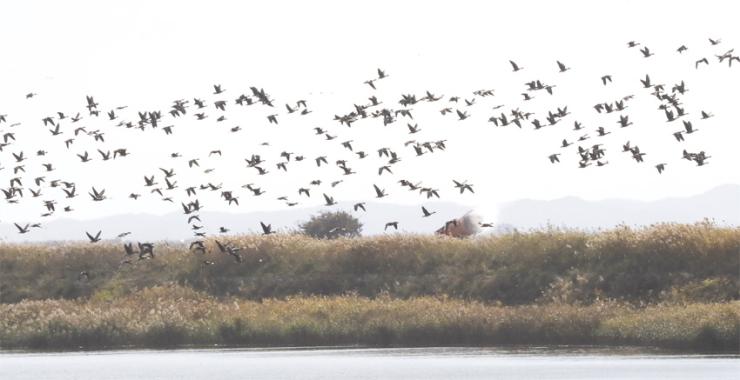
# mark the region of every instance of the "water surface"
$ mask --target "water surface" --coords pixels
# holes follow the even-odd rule
[[[740,355],[725,355],[671,354],[662,352],[630,349],[576,348],[428,348],[394,349],[238,349],[148,350],[45,353],[0,352],[0,380],[35,379],[90,379],[107,380],[130,379],[207,379],[211,380],[232,379],[399,379],[573,379],[738,379],[740,375]]]

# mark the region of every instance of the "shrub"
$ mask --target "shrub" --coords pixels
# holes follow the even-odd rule
[[[302,223],[299,227],[304,234],[317,239],[334,239],[342,237],[352,238],[361,236],[362,225],[359,220],[346,211],[339,211],[335,212],[323,212],[317,215],[312,216],[310,220]]]

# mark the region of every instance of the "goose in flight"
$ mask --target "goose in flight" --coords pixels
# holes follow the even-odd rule
[[[374,184],[373,186],[376,193],[376,198],[382,198],[386,196],[385,190],[381,189],[376,185]]]
[[[473,188],[472,190],[472,185],[467,183],[468,182],[461,182],[454,180],[453,181],[455,185],[455,188],[457,188],[460,190],[460,194],[461,194],[466,190],[467,190],[472,193],[474,193]]]
[[[559,72],[563,73],[571,69],[568,67],[563,63],[559,61],[556,61],[559,68]]]
[[[29,232],[30,228],[29,224],[28,223],[24,226],[20,226],[19,224],[15,223],[14,224],[15,226],[18,230],[20,234],[24,234]]]
[[[423,205],[422,208],[423,217],[428,217],[436,213],[436,211],[429,212]]]
[[[515,72],[519,71],[523,69],[523,67],[518,66],[514,61],[510,60],[509,61],[510,65],[512,66],[513,72]]]
[[[337,203],[332,196],[330,196],[324,193],[323,195],[325,199],[326,202],[325,205],[328,206],[336,205]]]
[[[220,251],[220,252],[229,254],[230,255],[234,258],[237,263],[241,263],[242,259],[238,252],[239,252],[240,249],[231,245],[232,244],[222,244],[217,240],[215,241]]]
[[[683,120],[685,121],[682,121],[686,132],[687,134],[691,134],[697,131],[698,131],[698,129],[694,129],[692,123],[689,121]]]
[[[651,80],[649,75],[646,75],[645,79],[640,79],[640,81],[643,85],[644,88],[648,88],[652,87],[652,85]]]
[[[643,49],[640,49],[640,51],[643,55],[644,58],[647,58],[654,55],[654,53],[651,53],[648,47],[644,47]]]
[[[92,187],[92,192],[88,192],[91,197],[93,201],[101,201],[106,199],[105,193],[105,189],[100,190],[102,191],[96,191],[98,190],[94,188],[96,187]]]
[[[275,233],[272,229],[271,224],[267,224],[267,225],[262,222],[260,222],[261,227],[263,232],[263,235],[267,235]]]
[[[625,128],[626,127],[633,124],[633,123],[629,121],[629,116],[627,115],[620,115],[620,120],[619,118],[618,124],[620,124],[621,128]]]
[[[102,231],[98,231],[96,235],[94,235],[94,236],[87,232],[85,232],[87,236],[90,241],[90,243],[95,243],[100,241],[101,239],[101,235]]]

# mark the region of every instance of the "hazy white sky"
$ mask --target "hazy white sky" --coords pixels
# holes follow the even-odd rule
[[[719,65],[715,56],[740,44],[733,1],[637,1],[607,2],[575,1],[457,2],[412,1],[318,2],[134,1],[25,1],[0,4],[0,34],[3,38],[0,66],[0,113],[8,115],[0,130],[15,133],[18,141],[0,153],[0,186],[7,187],[15,164],[10,152],[48,150],[47,158],[29,158],[23,184],[33,188],[32,179],[41,174],[41,162],[56,162],[57,170],[46,177],[75,181],[82,196],[71,203],[76,211],[71,217],[86,218],[125,212],[161,213],[178,210],[186,186],[212,182],[240,195],[240,208],[229,207],[215,193],[201,196],[210,210],[251,211],[287,207],[275,197],[285,195],[303,205],[322,204],[321,191],[341,200],[373,199],[372,183],[388,189],[390,202],[425,204],[427,200],[396,185],[401,178],[440,189],[443,199],[470,205],[486,216],[495,217],[496,204],[520,198],[550,199],[559,197],[655,199],[696,194],[725,183],[740,183],[740,156],[736,93],[740,80],[740,65]],[[332,120],[333,115],[353,111],[353,104],[367,104],[367,96],[376,95],[386,107],[398,109],[401,93],[423,96],[425,89],[446,98],[436,103],[419,103],[411,108],[421,132],[409,136],[404,117],[384,128],[380,119],[361,120],[350,129]],[[680,123],[666,123],[656,99],[638,81],[646,75],[669,88],[684,79],[690,92],[681,98],[698,132],[679,144],[670,134],[681,129]],[[490,116],[518,107],[544,121],[547,111],[567,105],[572,114],[557,125],[534,131],[532,126],[497,128],[487,121]],[[136,121],[138,110],[163,110],[163,125],[175,124],[174,134],[166,137],[160,129],[143,131],[118,128],[102,113],[125,104],[121,119]],[[59,189],[46,189],[40,199],[25,198],[19,205],[0,204],[0,222],[38,221],[44,199],[59,199],[59,206],[67,205]],[[575,150],[559,148],[562,138],[574,141],[583,131],[592,137],[583,144],[604,143],[609,165],[578,170]],[[171,194],[177,203],[173,205],[147,193],[142,176],[157,174],[159,184],[164,184],[159,168],[176,168],[179,188]],[[173,99],[205,98],[209,104],[207,121],[194,121],[192,107],[184,118],[172,120],[166,113]],[[634,94],[626,112],[635,125],[619,130],[618,114],[598,115],[591,106],[616,99]],[[232,101],[251,86],[263,88],[274,98],[276,107],[235,107]],[[63,136],[52,137],[40,119],[59,111],[86,116],[78,124],[62,121]],[[448,150],[417,158],[403,142],[410,139],[424,141],[447,139]],[[402,161],[393,167],[394,176],[376,174],[383,162],[374,151],[386,146],[401,154]],[[63,142],[79,124],[105,133],[106,143],[95,143],[91,137],[79,136],[68,151]],[[538,91],[532,101],[522,102],[525,82],[537,79],[555,86],[553,97]],[[298,196],[297,189],[313,179],[346,181],[335,188],[323,185],[308,199]],[[471,99],[473,90],[495,89],[495,97],[478,98],[472,107],[447,102],[448,95]],[[243,159],[254,153],[265,157],[270,174],[258,177],[254,169],[245,168]],[[306,162],[289,164],[287,174],[274,168],[283,150],[306,156]],[[95,149],[110,150],[127,146],[131,157],[103,163]],[[703,168],[680,158],[684,148],[694,153],[704,149],[712,157]],[[313,112],[306,116],[286,115],[284,104],[305,99]],[[647,153],[644,164],[638,164],[620,149],[628,139]],[[94,95],[102,116],[91,120],[85,112],[85,95]],[[112,200],[93,203],[86,194],[90,187],[106,188]],[[447,106],[466,110],[473,116],[464,122],[438,111]],[[452,186],[452,178],[474,183],[475,194],[458,194]],[[348,139],[371,156],[359,161],[340,144]],[[229,100],[225,121],[217,124],[213,100]],[[358,174],[344,178],[332,162],[345,158]],[[646,59],[625,43],[635,39],[656,54]],[[375,77],[378,66],[390,74],[372,90],[362,82]],[[269,192],[256,199],[239,186],[253,182]],[[312,134],[314,126],[326,129],[337,140],[327,141]],[[331,165],[317,169],[312,158],[326,154]],[[93,162],[82,164],[75,154],[87,151],[94,155]],[[711,65],[695,70],[693,62],[707,56]],[[550,165],[547,155],[560,152],[562,164]],[[573,70],[558,74],[556,60],[564,62]],[[615,82],[603,87],[599,77],[611,73]],[[507,60],[513,59],[525,69],[514,74]],[[581,121],[588,130],[572,132],[573,120]],[[717,115],[710,120],[698,120],[701,109]],[[189,158],[200,158],[200,169],[186,167]],[[280,125],[269,124],[265,116],[277,112]],[[126,199],[131,191],[145,195],[137,203]],[[222,84],[226,94],[213,95],[212,84]],[[653,165],[668,162],[667,170],[659,176]],[[223,149],[223,157],[207,157],[212,149]],[[599,125],[613,133],[596,138]],[[690,49],[682,55],[675,51],[683,43]],[[183,159],[171,160],[170,152],[181,152]],[[718,46],[710,46],[707,38],[722,39]],[[243,131],[231,133],[228,128],[240,125]],[[24,99],[28,92],[39,94],[31,100]]]

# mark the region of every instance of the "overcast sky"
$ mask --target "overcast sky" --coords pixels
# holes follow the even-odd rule
[[[374,199],[373,183],[388,190],[388,203],[428,204],[425,198],[397,186],[399,178],[438,188],[444,200],[470,205],[491,220],[502,202],[524,198],[549,199],[572,195],[588,199],[621,198],[648,200],[697,194],[723,184],[740,184],[740,130],[737,107],[740,64],[719,64],[715,56],[740,44],[734,2],[638,1],[604,2],[579,1],[453,2],[415,1],[315,2],[137,1],[25,1],[0,4],[0,113],[8,116],[0,131],[16,133],[17,141],[0,152],[0,186],[6,189],[15,165],[11,152],[26,151],[24,185],[33,188],[32,179],[42,174],[41,162],[55,162],[58,169],[46,177],[75,181],[81,196],[71,203],[76,211],[66,217],[89,218],[120,213],[162,213],[179,210],[185,187],[207,182],[220,183],[240,196],[240,207],[229,206],[214,193],[202,196],[209,210],[243,211],[281,209],[287,206],[274,198],[284,195],[303,206],[322,204],[322,191],[342,201]],[[385,128],[380,119],[361,120],[349,128],[332,120],[335,114],[346,114],[375,94],[387,108],[400,109],[401,93],[422,96],[426,90],[445,96],[440,102],[412,105],[414,121],[404,118]],[[682,129],[680,122],[667,123],[656,99],[639,82],[647,74],[668,89],[683,80],[689,90],[681,99],[697,132],[678,143],[671,134]],[[532,126],[496,128],[487,118],[516,107],[544,121],[547,111],[565,106],[572,113],[558,124],[535,131]],[[25,198],[18,204],[0,203],[0,222],[35,222],[43,211],[43,199],[57,199],[60,207],[67,204],[59,189],[46,189],[40,199]],[[138,120],[137,110],[163,110],[163,125],[174,125],[173,135],[149,128],[145,132],[117,127],[103,113],[120,106],[129,106],[117,112],[122,120]],[[579,169],[574,148],[560,149],[561,139],[575,140],[586,132],[591,138],[582,145],[601,143],[606,147],[608,166]],[[170,194],[177,203],[164,202],[144,188],[143,175],[157,175],[159,184],[165,184],[158,168],[176,169],[179,188]],[[166,114],[174,99],[207,99],[209,119],[194,121],[192,107],[184,118],[172,119]],[[275,109],[259,105],[246,108],[233,106],[233,100],[252,86],[263,88],[274,99]],[[62,136],[52,136],[40,119],[58,111],[85,116],[80,122],[61,121]],[[448,150],[418,157],[404,141],[447,141]],[[387,146],[400,154],[402,161],[392,167],[394,175],[376,175],[383,162],[374,151]],[[596,114],[593,104],[612,101],[634,94],[624,113]],[[68,150],[63,143],[78,125],[105,133],[105,144],[81,135]],[[552,97],[539,90],[532,101],[523,101],[524,83],[536,79],[555,86]],[[132,156],[103,163],[95,149],[110,150],[126,146]],[[303,163],[290,163],[286,174],[275,167],[283,150],[307,157]],[[261,177],[243,161],[252,154],[262,154],[270,174]],[[680,158],[682,149],[710,154],[709,164],[701,167]],[[287,115],[284,104],[306,99],[310,115]],[[641,165],[620,150],[627,140],[647,154]],[[94,95],[102,114],[98,119],[87,117],[84,95]],[[86,193],[93,186],[106,189],[111,200],[92,203]],[[313,179],[325,180],[309,200],[296,193]],[[473,99],[473,90],[494,89],[495,97],[477,98],[475,106],[465,107],[462,99]],[[472,117],[460,122],[455,115],[441,116],[440,108],[465,109]],[[340,145],[347,140],[371,155],[362,161]],[[451,180],[468,180],[476,194],[458,194]],[[333,161],[344,158],[358,174],[344,177]],[[256,199],[240,186],[251,182],[269,192]],[[377,91],[362,82],[377,77],[376,68],[383,68],[390,76],[376,83]],[[634,39],[656,54],[648,59],[626,43]],[[620,114],[628,115],[635,125],[620,130],[617,123]],[[313,134],[313,127],[322,127],[337,139],[330,141]],[[326,154],[331,165],[317,169],[313,158]],[[229,100],[226,113],[216,112],[213,101]],[[75,154],[89,151],[94,161],[82,164]],[[546,156],[560,152],[562,163],[551,165]],[[420,133],[408,135],[407,122],[420,125]],[[266,116],[278,112],[279,125],[268,124]],[[695,60],[707,57],[710,65],[694,69]],[[226,93],[214,96],[212,84],[222,84]],[[188,168],[187,159],[200,158],[200,168]],[[599,78],[610,73],[614,82],[604,87]],[[145,195],[138,202],[126,198],[131,191]],[[582,122],[586,131],[571,131],[575,120]],[[716,117],[700,121],[700,110],[713,113]],[[556,59],[572,69],[559,74]],[[223,157],[207,157],[214,148],[223,150]],[[596,138],[599,125],[613,133]],[[512,73],[510,58],[525,69]],[[32,156],[39,148],[49,152],[45,158]],[[668,163],[662,176],[653,166]],[[447,102],[452,95],[461,96],[460,104]],[[334,188],[327,183],[342,178],[345,182]],[[180,152],[184,158],[171,160],[171,152]],[[681,55],[675,50],[683,44],[689,49]],[[722,39],[715,47],[708,38]],[[222,113],[228,120],[215,122]]]

